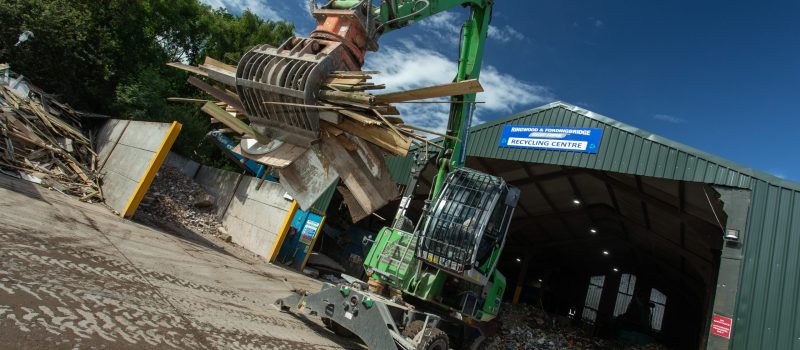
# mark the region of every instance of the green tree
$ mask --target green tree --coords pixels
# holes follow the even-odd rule
[[[293,34],[294,25],[284,22],[264,21],[249,11],[245,11],[239,18],[221,10],[216,10],[209,14],[208,20],[209,32],[208,40],[202,52],[203,56],[209,56],[219,59],[226,63],[235,65],[246,51],[259,44],[269,44],[276,47]]]
[[[13,70],[28,77],[33,83],[79,109],[134,119],[166,122],[177,120],[185,124],[181,136],[174,147],[176,151],[208,164],[224,158],[206,143],[202,145],[203,136],[212,128],[208,117],[198,112],[198,106],[168,104],[166,98],[171,96],[206,97],[185,82],[188,74],[165,66],[166,62],[177,61],[199,64],[207,55],[235,65],[243,54],[257,44],[279,45],[295,31],[293,25],[285,22],[264,21],[248,11],[238,17],[220,9],[215,9],[194,0],[0,0],[0,62],[9,62]],[[36,37],[18,47],[14,46],[20,33],[31,30]]]

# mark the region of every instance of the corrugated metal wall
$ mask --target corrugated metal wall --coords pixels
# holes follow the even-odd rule
[[[745,240],[745,259],[740,280],[733,340],[733,349],[800,349],[800,231],[800,185],[746,167],[566,103],[556,102],[548,105],[475,127],[469,136],[468,156],[560,165],[662,178],[706,183],[752,190],[752,200]],[[598,154],[555,151],[502,148],[498,146],[502,128],[505,124],[599,128],[604,130]],[[407,183],[410,159],[388,158],[388,164],[398,182]]]
[[[748,220],[744,264],[739,289],[733,339],[734,349],[800,349],[800,269],[800,191],[774,185],[762,180],[756,180],[752,187],[752,203]]]
[[[312,206],[310,209],[310,211],[323,216],[326,215],[327,210],[334,195],[337,190],[338,181],[331,185],[320,197]]]

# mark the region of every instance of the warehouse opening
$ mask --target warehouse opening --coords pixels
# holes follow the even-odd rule
[[[708,327],[723,243],[723,228],[727,219],[716,191],[704,183],[687,182],[570,167],[492,159],[468,158],[467,166],[501,177],[521,189],[522,194],[512,222],[499,268],[508,277],[509,287],[506,296],[509,302],[528,304],[545,311],[561,323],[578,328],[592,336],[633,344],[661,343],[674,348],[689,349],[703,347]]]

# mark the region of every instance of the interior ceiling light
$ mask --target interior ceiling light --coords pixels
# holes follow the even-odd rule
[[[543,279],[539,278],[538,281],[539,282],[543,282]]]
[[[574,199],[572,202],[576,205],[580,205],[582,203],[581,200],[577,199]]]
[[[590,228],[589,231],[591,234],[596,234],[598,232],[597,229],[593,228]]]
[[[515,259],[517,263],[521,262],[521,259],[519,258],[517,258]]]
[[[603,255],[608,255],[611,253],[607,250],[603,250]]]
[[[619,269],[615,267],[613,269],[614,272],[619,272]]]

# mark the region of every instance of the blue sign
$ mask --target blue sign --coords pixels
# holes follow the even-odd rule
[[[499,145],[503,147],[537,149],[555,150],[588,153],[597,153],[602,135],[602,129],[598,128],[576,128],[552,126],[535,126],[505,125],[502,134]]]

